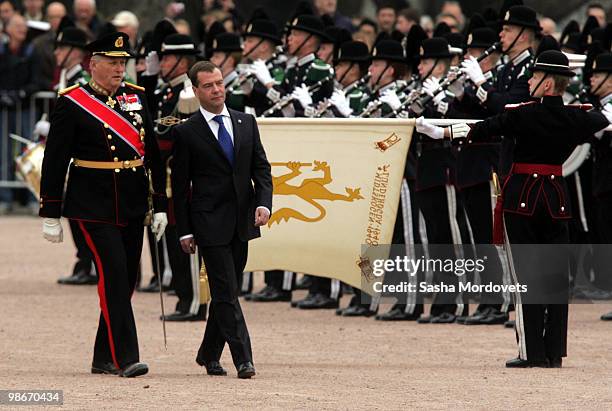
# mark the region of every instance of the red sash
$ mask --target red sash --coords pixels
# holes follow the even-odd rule
[[[562,169],[561,165],[536,164],[522,163],[514,163],[506,180],[507,182],[512,174],[530,174],[548,176],[553,175],[557,177],[562,177]],[[497,244],[499,245],[504,243],[504,232],[503,209],[503,188],[500,196],[498,196],[494,211],[493,236],[493,244]]]
[[[128,120],[89,93],[84,89],[80,87],[69,92],[64,96],[70,99],[76,104],[103,124],[107,124],[112,131],[127,144],[141,157],[145,155],[144,145],[140,138],[140,133]]]

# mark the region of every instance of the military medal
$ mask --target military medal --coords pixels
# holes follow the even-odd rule
[[[113,109],[116,103],[116,102],[112,97],[108,96],[108,98],[106,102],[106,106],[107,105]]]
[[[140,111],[143,107],[139,98],[138,94],[127,94],[123,93],[123,95],[117,96],[117,100],[120,104],[120,108],[124,111]]]

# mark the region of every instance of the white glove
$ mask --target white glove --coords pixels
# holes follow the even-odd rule
[[[416,121],[416,128],[417,132],[424,134],[434,139],[444,139],[444,128],[436,126],[430,123],[422,117],[418,117]]]
[[[456,80],[452,82],[449,86],[447,90],[451,93],[457,98],[461,98],[464,94],[465,82],[464,77],[459,75],[459,72],[453,70],[449,72],[448,79],[450,81],[456,78]]]
[[[434,92],[438,90],[440,86],[440,83],[438,79],[434,77],[429,77],[423,84],[422,86],[422,90],[427,94],[432,97],[434,97]]]
[[[451,140],[453,139],[460,138],[465,138],[469,133],[471,129],[470,128],[468,124],[464,123],[460,123],[458,124],[454,124],[450,126],[449,127],[449,132]]]
[[[154,213],[151,226],[151,231],[155,234],[156,242],[159,242],[164,233],[166,227],[168,223],[167,216],[165,212]]]
[[[63,231],[61,223],[59,218],[43,218],[43,237],[47,240],[53,243],[59,243],[63,241]]]
[[[331,105],[334,105],[340,114],[345,117],[349,117],[352,112],[351,108],[344,93],[340,90],[335,90],[330,98]]]
[[[481,68],[477,60],[472,56],[470,56],[469,59],[464,60],[461,65],[462,67],[461,71],[467,75],[471,80],[474,84],[478,86],[485,82],[486,80],[483,73]]]
[[[309,106],[313,104],[313,101],[307,86],[303,84],[303,85],[295,88],[291,95],[294,99],[298,100],[304,109]]]
[[[47,137],[49,132],[50,126],[50,125],[49,121],[45,120],[40,120],[35,124],[34,128],[33,132],[32,132],[34,140],[38,140],[42,137]]]
[[[268,69],[265,62],[262,60],[257,60],[251,64],[248,71],[256,76],[256,77],[263,85],[267,85],[274,82]]]
[[[379,100],[384,103],[385,103],[392,108],[391,109],[395,111],[401,107],[401,102],[395,91],[396,90],[387,90],[380,96]]]
[[[150,51],[145,58],[145,70],[143,75],[157,75],[160,71],[160,60],[158,55],[156,51]]]

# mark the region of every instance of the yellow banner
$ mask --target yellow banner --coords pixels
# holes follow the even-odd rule
[[[271,164],[274,188],[273,211],[269,224],[262,228],[262,238],[251,242],[246,271],[280,269],[337,279],[361,289],[361,272],[367,272],[367,263],[360,259],[362,245],[390,244],[392,237],[406,159],[415,120],[387,119],[277,119],[259,118],[258,123],[262,141]]]

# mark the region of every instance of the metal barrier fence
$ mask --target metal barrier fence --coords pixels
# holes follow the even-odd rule
[[[35,124],[43,114],[49,114],[53,102],[57,97],[57,93],[50,91],[42,91],[34,94],[27,100],[23,101],[18,98],[14,107],[4,107],[0,108],[0,188],[15,188],[26,187],[22,181],[16,179],[14,161],[15,157],[19,155],[23,150],[23,144],[15,141],[10,137],[11,133],[30,139]]]

